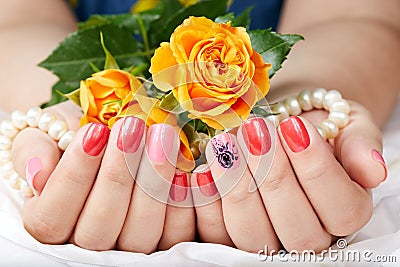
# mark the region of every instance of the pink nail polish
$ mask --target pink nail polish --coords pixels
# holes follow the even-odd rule
[[[172,126],[165,124],[154,124],[149,129],[149,137],[147,143],[147,151],[150,159],[155,162],[161,163],[167,160],[168,155],[170,155],[172,151],[175,140],[177,137],[177,131]]]
[[[180,202],[184,201],[187,197],[188,187],[188,177],[187,173],[179,171],[176,171],[175,175],[174,176],[170,190],[170,196],[172,200],[176,202]]]
[[[381,154],[376,150],[372,150],[371,154],[373,159],[379,163],[383,166],[385,171],[385,175],[383,181],[385,181],[387,177],[387,167],[385,162]]]
[[[35,185],[35,178],[38,172],[42,170],[43,166],[41,161],[39,158],[35,157],[33,158],[32,158],[27,162],[26,167],[25,174],[26,172],[26,180],[30,187],[35,191],[37,190],[36,186]]]
[[[214,154],[217,160],[220,167],[224,169],[228,169],[233,170],[237,168],[240,164],[238,149],[233,138],[230,134],[224,133],[216,136],[211,139],[211,143]]]
[[[145,128],[145,124],[143,120],[139,118],[133,117],[126,117],[121,128],[119,133],[117,142],[117,146],[122,152],[129,153],[135,153],[138,149],[141,143],[142,137],[144,133]]]

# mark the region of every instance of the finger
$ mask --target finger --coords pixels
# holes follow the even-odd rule
[[[40,195],[48,179],[55,168],[61,156],[61,152],[52,138],[45,133],[35,128],[26,128],[19,133],[16,137],[13,144],[12,156],[15,168],[20,177],[25,177],[25,178],[32,189],[39,195]]]
[[[169,125],[165,124],[154,124],[149,129],[145,152],[142,157],[135,184],[126,220],[117,243],[118,248],[122,250],[135,252],[150,253],[155,251],[162,234],[165,220],[166,208],[166,204],[168,201],[170,186],[175,173],[175,169],[179,146],[179,138],[176,129]]]
[[[372,202],[368,193],[358,184],[349,178],[346,172],[328,148],[328,144],[321,138],[316,129],[311,123],[306,120],[299,117],[291,117],[281,122],[279,129],[280,138],[298,179],[303,189],[327,231],[332,234],[338,236],[344,236],[353,233],[363,226],[370,218],[372,211]]]
[[[282,244],[288,251],[292,250],[301,251],[308,249],[312,249],[315,251],[320,251],[328,247],[331,242],[331,236],[322,226],[317,216],[299,184],[281,144],[279,138],[275,138],[277,132],[273,124],[262,118],[252,118],[243,123],[238,132],[237,138],[246,159],[248,163],[249,169],[257,183],[259,191],[274,229]]]
[[[165,224],[164,225],[163,233],[158,245],[158,250],[166,250],[178,243],[183,242],[194,241],[196,232],[195,225],[195,215],[192,197],[188,187],[189,183],[189,177],[188,173],[182,171],[176,170],[175,173],[170,190],[168,204],[166,210]]]
[[[134,181],[140,161],[144,145],[145,133],[145,124],[143,120],[133,117],[128,117],[117,121],[113,126],[110,134],[109,141],[100,168],[97,178],[83,209],[81,213],[72,238],[73,243],[84,248],[94,250],[108,250],[114,248],[118,237],[121,231],[128,209],[133,187]]]
[[[222,197],[222,209],[226,228],[232,240],[237,248],[248,251],[255,252],[267,244],[269,248],[277,250],[280,246],[279,241],[276,236],[258,191],[249,192],[249,186],[254,180],[247,166],[247,163],[234,135],[226,133],[222,133],[212,138],[207,146],[206,154],[215,183]]]
[[[350,123],[344,128],[340,132],[335,141],[335,149],[339,159],[345,169],[351,178],[365,188],[373,188],[377,186],[387,178],[387,170],[386,165],[382,156],[382,134],[378,127],[374,124],[372,119],[368,111],[359,105],[351,102],[351,111],[350,115],[351,119]]]
[[[72,232],[92,186],[98,171],[100,164],[109,135],[109,130],[107,126],[97,123],[92,123],[81,128],[77,133],[50,177],[40,197],[35,197],[25,203],[24,210],[24,223],[27,230],[37,239],[43,243],[58,244],[67,241]],[[85,166],[85,168],[77,168],[77,166]]]
[[[220,196],[214,182],[210,169],[205,165],[201,165],[193,171],[191,178],[191,190],[196,213],[197,228],[199,235],[201,241],[211,243],[221,244],[229,246],[234,246],[234,245],[226,229],[222,211],[222,206]]]

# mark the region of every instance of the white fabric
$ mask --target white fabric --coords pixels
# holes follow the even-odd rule
[[[147,255],[116,251],[95,252],[82,249],[73,245],[45,245],[38,242],[29,235],[24,229],[21,217],[22,198],[18,193],[10,188],[5,180],[0,178],[0,262],[2,266],[105,266],[233,266],[265,266],[270,263],[274,267],[288,264],[275,257],[272,263],[270,258],[264,262],[260,260],[257,254],[252,254],[224,246],[212,244],[188,243],[179,244],[165,252],[158,252],[151,255]],[[371,263],[367,266],[400,266],[400,184],[399,180],[400,172],[400,128],[400,101],[393,116],[384,131],[384,155],[389,171],[389,175],[387,181],[373,191],[375,209],[371,221],[360,231],[348,239],[350,244],[347,249],[363,251],[368,250],[372,252],[371,258],[381,255],[386,256],[395,256],[397,262],[391,264]],[[331,261],[327,256],[323,262],[309,263],[300,262],[298,266],[365,266],[365,263]]]

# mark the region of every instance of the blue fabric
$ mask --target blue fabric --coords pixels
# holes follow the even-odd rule
[[[250,6],[254,6],[251,14],[252,20],[251,29],[266,28],[272,27],[275,31],[277,25],[283,0],[235,0],[231,6],[230,10],[238,14]],[[116,14],[129,12],[130,8],[135,2],[135,0],[79,0],[78,5],[75,9],[78,18],[82,21],[87,19],[92,14]]]

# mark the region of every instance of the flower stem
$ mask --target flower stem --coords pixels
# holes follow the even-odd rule
[[[143,20],[140,15],[141,14],[137,14],[137,20],[141,33],[143,40],[143,41],[145,48],[146,54],[149,59],[151,58],[150,49],[149,41],[148,39],[148,35],[144,25]]]

